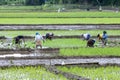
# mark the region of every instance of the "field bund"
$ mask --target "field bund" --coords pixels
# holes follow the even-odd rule
[[[18,58],[13,58],[15,59],[11,58],[7,58],[3,59],[3,57],[0,61],[0,67],[9,66],[26,66],[30,65],[28,66],[43,65],[63,65],[61,66],[66,65],[80,65],[84,64],[82,65],[87,64],[85,65],[89,64],[87,65],[93,64],[94,65],[95,64],[100,66],[115,65],[120,66],[120,58],[77,58],[79,59],[73,58],[69,58],[63,59],[65,58],[57,59],[52,58],[50,59],[42,59],[36,58],[38,59],[34,58],[30,58],[32,59],[26,58],[20,58],[22,59]]]

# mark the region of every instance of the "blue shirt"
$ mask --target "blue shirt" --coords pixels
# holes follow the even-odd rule
[[[102,38],[105,39],[109,38],[108,37],[108,35],[107,34],[103,34]]]

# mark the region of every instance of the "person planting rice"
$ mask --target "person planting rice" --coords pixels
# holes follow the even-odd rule
[[[106,31],[103,31],[103,34],[98,34],[97,37],[99,41],[102,41],[102,44],[105,45],[106,45],[108,36]]]
[[[17,47],[21,47],[21,43],[22,45],[24,43],[25,45],[25,41],[24,36],[20,35],[19,35],[15,37],[14,36],[13,42],[16,46]]]
[[[42,39],[44,43],[44,38],[41,36],[43,35],[41,35],[37,32],[36,31],[35,40],[36,47],[37,49],[40,45],[41,50],[42,48],[42,41],[41,43]]]
[[[97,37],[99,42],[102,41],[102,34],[98,34]]]
[[[102,40],[103,45],[106,45],[108,36],[106,31],[103,31]]]
[[[95,39],[89,39],[87,42],[87,47],[94,47],[95,41]]]
[[[89,40],[91,36],[89,33],[85,33],[87,34],[82,34],[83,40]]]
[[[52,39],[54,35],[53,33],[46,33],[45,38],[45,39],[52,40]]]

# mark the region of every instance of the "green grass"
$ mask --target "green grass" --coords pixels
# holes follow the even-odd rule
[[[81,39],[53,39],[52,41],[46,40],[44,44],[43,42],[43,47],[59,48],[66,48],[70,47],[71,48],[76,47],[80,47],[82,48],[74,49],[60,49],[60,55],[65,56],[107,56],[111,55],[116,56],[120,56],[118,53],[120,53],[119,46],[117,47],[107,47],[110,45],[111,41],[112,40],[108,39],[109,43],[108,46],[104,47],[106,48],[99,47],[101,48],[94,47],[96,48],[86,48],[86,41],[84,41]],[[35,34],[35,32],[40,32],[42,35],[49,31],[38,31],[34,30],[36,31],[0,31],[1,36],[13,37],[14,36],[21,35],[34,36]],[[60,30],[54,31],[55,30],[50,30],[50,32],[56,33],[54,34],[57,35],[64,35],[77,34],[77,35],[81,33],[81,32],[83,33],[89,31],[87,30],[79,30],[65,31],[67,30],[63,31],[65,30],[59,31]],[[33,44],[34,40],[34,39],[27,41],[26,40],[26,44],[27,46],[25,47],[35,48],[35,44],[34,42]],[[107,30],[108,34],[119,34],[119,30]],[[93,34],[91,35],[95,35],[99,32],[103,33],[102,32],[102,30],[92,30],[89,32]],[[98,45],[98,42],[96,38],[96,44],[94,45]],[[118,41],[116,44],[119,45]]]
[[[19,67],[14,67],[2,69],[0,67],[0,80],[59,80],[57,79],[62,80],[67,80],[67,79],[60,75],[55,75],[51,73],[48,71],[45,70],[47,69],[37,66],[39,67],[23,67],[25,68]]]
[[[47,47],[56,48],[66,48],[71,47],[69,48],[76,47],[85,47],[86,46],[86,42],[79,39],[54,39],[51,41],[48,40],[44,42],[46,43],[42,43],[43,45],[43,47]],[[26,41],[27,47],[29,47],[34,48],[35,46],[35,44],[33,44],[34,40],[31,42],[31,40],[27,42]]]
[[[86,48],[72,49],[60,49],[60,55],[63,56],[120,56],[120,53],[119,55],[120,51],[120,49],[119,51],[120,47],[108,47],[110,48],[106,47],[104,48]]]
[[[68,36],[73,35],[78,35],[79,36],[85,33],[89,33],[93,36],[97,36],[98,33],[101,33],[102,35],[103,30],[31,30],[33,31],[29,30],[25,31],[26,30],[19,30],[15,31],[0,31],[0,36],[13,37],[17,36],[18,35],[32,36],[35,36],[35,33],[38,32],[43,35],[47,34],[45,33],[53,32],[55,36],[59,36],[68,35]],[[108,36],[111,35],[120,35],[120,30],[106,30],[108,34]]]
[[[79,39],[55,39],[51,41],[46,41],[46,43],[43,43],[43,46],[47,46],[52,47],[59,48],[72,47],[80,47],[85,46],[85,42]]]
[[[70,72],[70,73],[85,77],[90,78],[92,80],[119,80],[120,78],[120,67],[115,67],[117,66],[113,67],[107,66],[109,67],[100,67],[96,68],[94,67],[90,68],[76,67],[68,67],[70,68],[64,67],[59,67],[58,69],[63,71],[66,72]]]
[[[0,18],[0,24],[120,24],[120,18]]]
[[[43,42],[43,47],[59,48],[61,48],[60,50],[60,54],[58,55],[63,56],[120,56],[120,49],[119,51],[120,46],[116,47],[115,46],[113,47],[108,47],[112,44],[109,44],[105,47],[100,47],[100,46],[92,48],[86,47],[86,41],[85,41],[78,39],[54,39],[51,41],[47,40],[47,42],[46,40],[44,44]],[[31,41],[25,43],[28,45],[25,47],[35,48],[35,44],[33,44],[34,39],[31,43]],[[98,45],[98,41],[96,39],[96,44],[94,45]],[[75,48],[75,47],[80,47],[76,49]]]
[[[50,13],[46,12],[15,12],[13,13],[14,12],[9,13],[5,12],[7,13],[0,13],[0,24],[120,24],[120,13],[110,12],[87,12],[83,11],[81,12],[64,12],[60,13],[54,12],[48,12]]]
[[[18,12],[14,13],[16,12],[12,13],[14,12],[9,13],[5,12],[4,13],[0,13],[0,18],[120,18],[120,13],[110,12],[96,12],[98,11],[94,12],[90,12],[82,11],[80,12],[63,12],[59,13],[55,12]]]

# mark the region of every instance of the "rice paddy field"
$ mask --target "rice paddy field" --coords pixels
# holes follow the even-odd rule
[[[7,13],[0,13],[0,18],[120,18],[120,13],[110,12],[98,12],[96,11],[92,12],[82,11],[80,12],[63,12],[59,13],[55,12],[48,12],[50,13],[44,12],[23,12],[11,13],[13,12]]]
[[[60,12],[62,13],[52,12],[48,13],[42,12],[28,12],[30,13],[25,12],[11,13],[3,12],[5,13],[0,13],[0,24],[118,24],[120,23],[119,20],[120,22],[119,16],[120,18],[120,13],[110,12],[87,12],[83,11],[81,12]]]
[[[0,32],[0,36],[13,37],[17,36],[18,35],[31,36],[35,36],[35,33],[38,32],[42,35],[44,36],[46,33],[54,33],[55,36],[63,36],[68,35],[69,36],[74,35],[78,35],[79,36],[83,34],[88,33],[92,35],[90,36],[97,36],[98,32],[100,34],[102,34],[103,30],[31,30],[33,31],[29,30],[3,30],[1,31]],[[120,34],[120,30],[106,30],[108,34],[108,36],[112,36],[116,35],[119,36]]]
[[[0,18],[0,24],[119,24],[120,22],[119,23],[120,19],[118,18],[41,18],[43,19],[39,18],[23,18],[25,19],[21,18]]]
[[[61,25],[68,24],[76,25],[85,24],[108,24],[110,25],[115,24],[119,25],[120,23],[120,13],[102,11],[104,12],[92,11],[88,11],[90,12],[85,11],[75,12],[59,12],[61,13],[55,12],[39,12],[41,11],[34,12],[36,11],[30,12],[24,12],[24,10],[28,10],[29,8],[34,9],[33,7],[26,8],[22,7],[20,12],[12,12],[9,8],[4,11],[5,8],[3,7],[0,12],[0,23],[1,27],[2,25],[17,24],[21,25],[25,24],[29,24],[30,25],[35,24],[40,25],[40,24],[44,25],[49,24],[63,24]],[[95,48],[86,47],[86,42],[85,40],[84,42],[82,38],[62,38],[50,40],[46,40],[43,44],[43,47],[52,48],[59,48],[60,50],[59,55],[55,57],[61,56],[66,57],[77,57],[81,58],[81,56],[92,56],[92,57],[96,56],[95,58],[103,56],[112,56],[119,59],[120,55],[120,41],[119,37],[115,38],[111,38],[113,39],[108,38],[108,43],[104,48],[96,38]],[[11,66],[6,68],[1,66],[0,71],[0,80],[80,80],[78,79],[69,79],[65,77],[65,76],[58,73],[53,73],[48,70],[40,65],[36,65],[35,67],[30,66],[22,67],[17,67]],[[84,78],[89,78],[89,80],[120,80],[120,67],[118,66],[111,65],[107,66],[103,66],[95,67],[96,66],[89,67],[89,64],[86,68],[83,64],[84,67],[77,66],[73,66],[69,65],[70,66],[63,65],[65,66],[60,65],[62,66],[56,66],[59,71],[65,72],[79,76],[86,77]],[[104,31],[102,30],[53,30],[42,30],[38,29],[40,30],[1,30],[0,32],[0,36],[4,36],[8,38],[12,38],[18,35],[30,36],[34,37],[36,32],[38,32],[43,35],[44,35],[49,32],[51,32],[55,34],[55,36],[70,36],[79,35],[79,36],[85,33],[89,33],[93,36],[97,36],[98,33],[102,33]],[[28,48],[35,49],[35,46],[34,39],[29,39],[31,40],[26,40],[25,44],[25,48]],[[106,30],[109,37],[110,36],[120,36],[120,31],[119,29],[117,30]],[[13,8],[14,11],[17,8]],[[39,8],[41,7],[37,7],[35,8]]]
[[[40,66],[34,67],[31,66],[27,67],[16,67],[4,68],[0,68],[0,80],[67,80],[64,76],[60,75],[56,75],[52,73],[51,73],[44,68]]]
[[[84,42],[82,38],[78,38],[74,39],[76,38],[67,39],[63,38],[64,39],[53,39],[52,41],[48,40],[46,40],[43,44],[42,42],[43,46],[44,47],[57,48],[61,48],[60,51],[60,56],[119,56],[120,51],[119,50],[120,45],[119,38],[113,39],[108,39],[108,45],[106,47],[102,47],[102,46],[98,40],[99,39],[96,39],[95,48],[86,48],[86,43],[87,43],[85,40]],[[102,33],[102,30],[69,30],[71,31],[67,30],[44,30],[38,31],[34,30],[36,31],[1,31],[1,36],[11,37],[11,38],[16,36],[19,35],[32,36],[34,37],[36,32],[38,32],[43,35],[45,35],[45,33],[49,32],[53,32],[56,36],[60,36],[69,35],[67,36],[74,35],[82,35],[82,33],[86,33],[87,32],[91,34],[92,36],[96,36],[97,33]],[[34,38],[31,40],[27,40],[25,41],[26,47],[26,48],[30,48],[34,49],[35,47]],[[111,35],[119,35],[120,30],[107,30],[108,34]],[[112,41],[112,45],[111,43]]]
[[[113,67],[110,66],[106,67],[96,67],[98,68],[94,67],[89,68],[87,67],[80,67],[76,66],[78,67],[74,66],[70,66],[72,67],[58,67],[58,69],[66,72],[72,73],[77,75],[81,75],[85,77],[90,78],[92,80],[119,80],[120,78],[120,67],[115,66]]]

